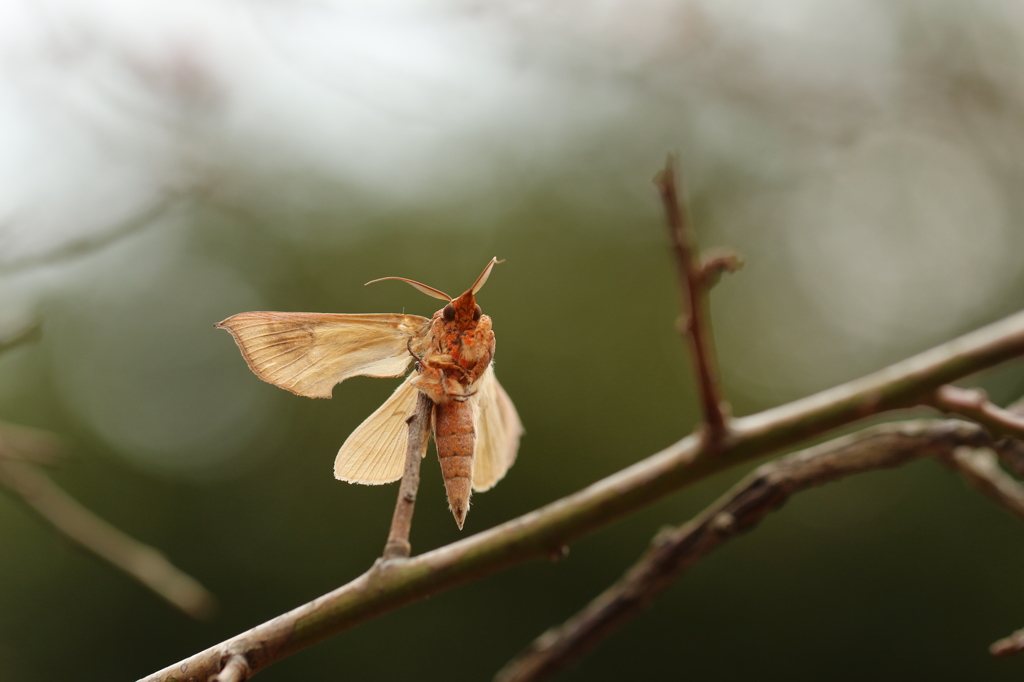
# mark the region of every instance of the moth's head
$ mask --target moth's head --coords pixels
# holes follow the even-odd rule
[[[482,312],[475,300],[475,295],[483,286],[495,265],[502,262],[495,257],[490,261],[474,283],[469,289],[457,298],[453,298],[439,290],[416,281],[400,277],[386,277],[371,281],[366,284],[392,279],[404,281],[423,293],[435,298],[446,301],[447,305],[441,310],[441,315],[445,322],[456,322],[461,326],[469,325],[480,319]]]

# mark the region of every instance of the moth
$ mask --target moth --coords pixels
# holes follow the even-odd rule
[[[430,318],[403,314],[335,314],[283,312],[248,312],[235,315],[215,325],[231,333],[250,369],[262,380],[301,396],[331,399],[333,387],[351,376],[401,377],[414,361],[417,367],[388,399],[356,429],[343,444],[334,463],[335,478],[352,483],[375,485],[397,481],[403,474],[408,434],[407,418],[413,414],[418,391],[432,400],[432,428],[450,507],[459,528],[463,529],[472,491],[486,491],[502,479],[515,460],[523,427],[512,402],[495,377],[492,362],[496,344],[490,316],[484,315],[474,299],[499,261],[493,257],[471,287],[456,299],[423,283],[400,277],[385,277],[366,284],[393,279],[406,282],[421,292],[447,303]]]

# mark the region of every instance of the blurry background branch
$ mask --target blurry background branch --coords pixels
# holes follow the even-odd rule
[[[565,623],[544,633],[497,674],[496,682],[530,682],[548,678],[581,657],[645,609],[662,592],[703,557],[726,542],[756,527],[764,517],[781,506],[794,494],[808,488],[872,470],[896,467],[917,459],[933,457],[952,462],[954,470],[961,472],[970,482],[1020,518],[1024,519],[1024,487],[995,468],[991,437],[978,425],[960,421],[923,420],[879,425],[789,455],[759,467],[699,515],[682,527],[663,530],[653,540],[650,548],[623,577]],[[985,457],[985,465],[979,464],[979,457]]]
[[[59,462],[66,449],[66,443],[60,438],[46,431],[7,423],[0,423],[0,451],[5,459],[12,461],[25,461],[43,465],[52,466]]]
[[[188,196],[186,193],[167,191],[160,197],[152,201],[145,207],[113,226],[80,238],[65,240],[57,247],[38,253],[20,256],[7,260],[0,261],[0,276],[14,274],[37,268],[53,265],[68,260],[84,256],[113,244],[151,225]]]
[[[998,441],[991,449],[974,449],[964,448],[958,449],[939,459],[946,464],[954,471],[958,473],[977,490],[990,498],[1013,515],[1024,521],[1024,490],[1019,482],[1005,472],[999,465],[999,459],[996,454],[1014,446],[1009,440]]]
[[[40,338],[42,326],[41,320],[36,320],[22,326],[0,338],[0,354],[18,347],[24,344],[36,341]]]
[[[0,422],[0,485],[66,538],[122,571],[183,612],[196,619],[207,619],[215,610],[215,598],[196,580],[171,564],[159,551],[134,539],[105,521],[78,502],[37,469],[37,465],[55,465],[64,452],[64,442],[55,435],[41,430]],[[10,335],[0,343],[0,354],[40,338],[42,322],[36,321]],[[51,253],[44,259],[34,259],[34,265],[41,265],[59,258],[70,257],[107,244],[128,232],[123,228],[113,231],[117,235],[104,240],[78,244],[75,248]],[[132,225],[132,230],[149,222],[153,217]]]
[[[951,385],[944,385],[937,390],[934,399],[935,406],[944,411],[959,414],[987,427],[993,434],[1013,437],[1019,439],[1024,438],[1024,416],[1016,414],[1010,409],[1004,409],[989,401],[985,392],[979,389],[966,389]]]
[[[157,550],[136,540],[103,520],[71,497],[42,473],[34,469],[32,463],[10,458],[5,449],[0,451],[0,484],[65,537],[122,571],[183,612],[196,619],[204,619],[212,616],[215,606],[215,599],[200,583],[174,566]],[[6,427],[0,426],[0,440]]]
[[[1015,632],[1005,638],[999,640],[992,644],[990,648],[990,653],[995,656],[1002,658],[1012,656],[1021,653],[1024,649],[1024,629]]]

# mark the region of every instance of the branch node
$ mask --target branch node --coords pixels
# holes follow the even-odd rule
[[[732,274],[741,269],[744,265],[743,257],[738,253],[729,249],[716,248],[709,250],[701,255],[700,269],[703,286],[707,289],[714,287],[719,281],[722,275],[726,273]]]
[[[651,548],[656,549],[663,546],[668,543],[672,542],[678,529],[674,526],[668,525],[663,525],[652,538],[650,544]]]
[[[568,557],[569,553],[569,549],[568,545],[562,545],[549,551],[547,557],[550,562],[556,563]]]
[[[988,400],[987,394],[980,388],[967,389],[947,384],[939,387],[935,390],[929,402],[935,407],[947,413],[958,414],[974,421],[988,429],[993,435],[1024,439],[1024,417],[1009,409],[1002,408]]]
[[[722,511],[714,516],[712,523],[713,530],[720,535],[728,535],[735,532],[737,523],[736,517],[731,513],[727,511]]]
[[[210,678],[209,682],[244,682],[249,679],[252,673],[248,659],[243,654],[226,654],[222,657],[221,664],[221,669],[218,674]]]
[[[383,561],[389,561],[397,559],[403,559],[408,558],[411,554],[411,543],[407,541],[399,539],[388,540],[382,555]]]

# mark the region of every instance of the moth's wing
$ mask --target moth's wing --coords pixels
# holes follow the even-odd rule
[[[388,483],[402,478],[408,438],[408,425],[406,421],[415,411],[418,391],[411,383],[416,374],[412,373],[396,390],[392,395],[351,434],[342,446],[335,461],[335,477],[346,482],[373,485]],[[425,438],[422,456],[426,454],[426,440]]]
[[[416,352],[422,352],[431,321],[419,316],[394,314],[336,314],[268,312],[246,312],[228,318],[214,326],[226,329],[232,334],[251,370],[261,379],[299,395],[330,398],[334,385],[352,376],[393,377],[403,375],[412,359],[408,350],[410,343]]]
[[[473,466],[472,488],[476,491],[486,491],[502,479],[515,460],[523,428],[513,403],[495,377],[493,367],[489,367],[478,382],[476,398],[472,400],[476,441]]]

